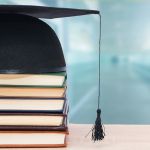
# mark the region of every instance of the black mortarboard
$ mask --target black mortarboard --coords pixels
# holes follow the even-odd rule
[[[63,52],[59,40],[56,35],[52,28],[44,22],[37,18],[50,18],[48,19],[65,17],[92,14],[98,14],[100,11],[88,10],[73,9],[61,8],[57,8],[37,6],[10,5],[1,5],[0,8],[0,48],[0,72],[3,73],[43,73],[52,72],[65,71],[66,64],[64,59]]]
[[[65,61],[60,43],[53,29],[44,22],[37,18],[45,18],[49,19],[76,16],[92,14],[96,14],[100,15],[99,11],[95,10],[72,9],[64,8],[58,8],[38,6],[11,5],[0,5],[0,73],[22,73],[26,74],[30,73],[34,74],[39,73],[44,73],[65,71],[66,67]],[[101,123],[100,114],[101,112],[99,106],[100,92],[98,98],[98,103],[97,118],[93,129],[92,130],[92,138],[94,141],[103,139],[104,135]],[[99,68],[100,66],[100,54],[99,56]],[[99,83],[99,89],[100,87],[100,81]],[[99,74],[100,77],[100,71]]]

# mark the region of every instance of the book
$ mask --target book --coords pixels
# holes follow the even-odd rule
[[[66,145],[66,137],[68,132],[66,131],[61,132],[59,131],[0,131],[0,147],[3,148],[37,148],[48,147],[46,148],[59,147],[65,147]]]
[[[64,125],[64,121],[67,116],[67,114],[54,114],[32,113],[0,113],[0,127],[3,126],[23,126],[38,127],[40,127],[38,126],[43,127],[60,126]]]
[[[62,125],[58,126],[37,126],[31,125],[33,126],[21,125],[0,125],[0,131],[19,131],[17,130],[22,131],[63,131],[68,130],[68,128],[67,117],[65,117],[63,121]]]
[[[59,73],[43,74],[38,75],[34,74],[0,74],[0,86],[39,86],[43,87],[41,86],[56,87],[63,87],[65,85],[66,73],[67,72],[61,72],[63,73]]]
[[[54,113],[63,113],[64,108],[66,104],[66,100],[67,101],[65,97],[61,97],[63,98],[0,98],[0,112],[37,112]]]
[[[51,97],[52,98],[59,98],[64,97],[66,88],[65,87],[61,88],[53,88],[45,87],[47,88],[31,87],[12,87],[14,88],[10,87],[0,87],[0,97],[26,97],[30,98],[34,97],[41,98],[47,98]]]

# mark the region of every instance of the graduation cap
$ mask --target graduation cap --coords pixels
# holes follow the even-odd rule
[[[59,8],[39,6],[11,5],[0,5],[0,73],[8,73],[39,74],[54,72],[66,71],[66,65],[61,45],[59,40],[53,29],[39,18],[48,18],[46,19],[60,18],[76,16],[87,15],[92,14],[96,14],[100,16],[100,12],[96,10],[73,9],[65,8]],[[103,128],[100,116],[101,112],[99,104],[100,100],[100,40],[99,42],[99,85],[98,102],[97,117],[95,123],[92,129],[92,139],[95,141],[104,139],[104,134]],[[101,22],[101,16],[100,18],[100,24]]]

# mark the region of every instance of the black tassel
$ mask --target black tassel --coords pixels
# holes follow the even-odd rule
[[[103,130],[103,125],[102,127],[101,119],[100,114],[101,116],[101,110],[99,109],[97,109],[97,116],[94,127],[92,129],[92,139],[94,142],[97,141],[104,139],[105,134]]]
[[[99,23],[100,27],[99,42],[99,52],[98,59],[99,57],[98,70],[98,82],[99,80],[98,85],[98,102],[97,117],[95,123],[95,124],[91,130],[87,135],[89,135],[89,134],[92,130],[92,139],[94,142],[97,141],[103,140],[105,135],[104,128],[104,127],[101,122],[101,112],[100,105],[100,101],[101,91],[100,93],[101,89],[100,91],[101,83],[101,81],[100,74],[101,76],[100,71],[101,71],[100,67],[101,67],[100,63],[101,53],[100,47],[101,43],[100,45],[101,41],[101,16],[99,12],[100,25]]]

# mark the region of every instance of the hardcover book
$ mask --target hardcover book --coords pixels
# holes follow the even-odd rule
[[[31,113],[33,114],[27,113],[29,114],[23,113],[12,114],[8,113],[1,113],[0,116],[0,126],[3,125],[7,125],[11,126],[9,125],[16,126],[14,125],[27,126],[58,126],[62,125],[64,118],[65,116],[66,118],[66,115],[56,114],[39,114],[35,113],[37,114]]]
[[[0,87],[0,97],[24,97],[33,98],[31,97],[40,98],[50,98],[48,97],[55,98],[59,98],[64,97],[65,93],[66,87],[58,88],[52,88],[48,87],[44,88],[34,87],[12,87],[14,88],[10,87]]]
[[[59,72],[61,73],[57,73],[41,74],[43,75],[37,74],[0,74],[0,86],[38,86],[43,87],[41,86],[56,87],[63,87],[65,85],[66,73],[67,72]]]
[[[68,125],[67,121],[67,117],[65,116],[62,121],[62,122],[59,126],[55,125],[50,126],[48,125],[43,125],[45,126],[41,125],[0,125],[0,130],[3,131],[19,131],[17,130],[24,131],[63,131],[68,130],[68,126],[67,123]]]
[[[65,97],[59,98],[21,98],[17,97],[15,98],[0,98],[0,112],[32,112],[36,112],[54,113],[63,113],[65,105],[66,105],[67,101]]]
[[[66,136],[68,133],[68,131],[52,131],[54,132],[46,131],[0,131],[0,147],[3,148],[37,148],[48,147],[46,148],[59,147],[65,147],[66,145]]]

